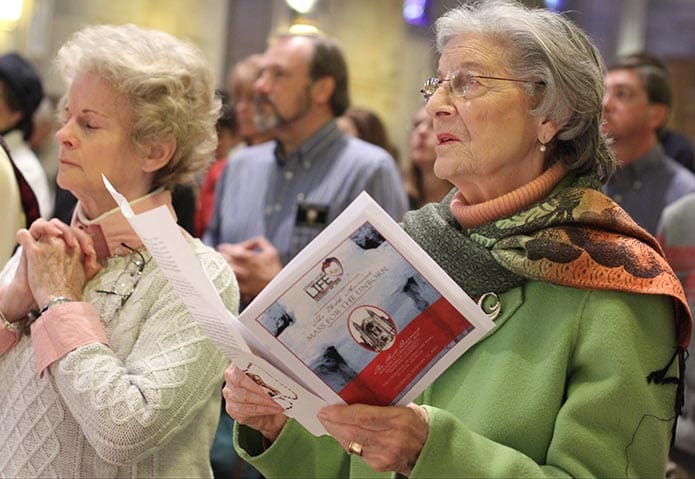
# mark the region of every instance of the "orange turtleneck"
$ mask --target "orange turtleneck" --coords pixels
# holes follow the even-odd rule
[[[568,171],[562,163],[557,162],[535,179],[523,186],[491,200],[475,204],[468,204],[460,191],[456,192],[450,204],[451,211],[454,217],[463,227],[470,228],[507,216],[544,198],[560,181]]]

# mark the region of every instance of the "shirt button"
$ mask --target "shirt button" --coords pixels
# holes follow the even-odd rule
[[[281,211],[281,207],[282,208],[281,204],[277,204],[274,206],[274,210],[277,212]]]
[[[293,172],[291,171],[286,171],[284,174],[284,176],[285,180],[289,181],[292,180],[293,176]]]
[[[303,193],[298,193],[296,197],[297,202],[303,202],[305,198],[305,194]]]
[[[639,180],[635,180],[633,183],[633,190],[640,190],[642,186],[642,182]]]

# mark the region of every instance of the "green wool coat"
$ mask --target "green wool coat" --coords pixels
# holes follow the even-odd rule
[[[663,478],[674,420],[676,385],[648,383],[648,373],[666,367],[675,350],[672,301],[665,297],[605,291],[580,290],[533,280],[500,295],[502,311],[493,330],[460,358],[426,390],[418,400],[428,410],[430,421],[428,437],[410,477],[428,478],[621,477]],[[275,442],[264,451],[259,433],[243,426],[235,425],[235,447],[240,455],[269,478],[310,477],[344,478],[387,477],[394,474],[374,473],[359,457],[347,455],[337,442],[328,436],[316,438],[291,419]],[[678,375],[676,361],[669,367],[668,376]]]

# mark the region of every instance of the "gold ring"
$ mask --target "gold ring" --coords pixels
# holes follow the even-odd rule
[[[362,456],[363,449],[361,444],[360,446],[360,444],[356,442],[350,441],[348,445],[348,451],[351,455],[352,454],[359,456]]]

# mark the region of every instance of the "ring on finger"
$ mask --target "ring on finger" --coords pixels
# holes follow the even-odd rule
[[[362,445],[356,442],[350,441],[348,445],[348,452],[353,455],[362,456],[363,449]]]

